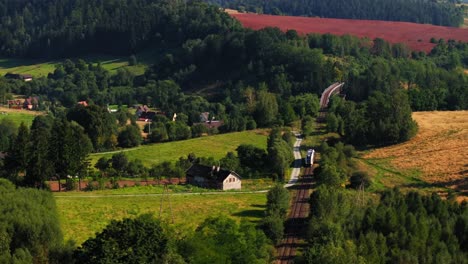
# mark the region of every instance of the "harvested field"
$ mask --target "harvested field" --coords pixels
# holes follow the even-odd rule
[[[437,39],[442,38],[446,40],[451,39],[468,42],[468,29],[438,26],[405,22],[395,22],[371,20],[361,20],[320,18],[300,17],[249,14],[237,14],[232,12],[229,14],[239,20],[243,26],[257,30],[266,27],[277,27],[284,31],[293,29],[302,34],[313,33],[329,33],[337,35],[343,35],[347,34],[360,37],[366,37],[371,39],[380,38],[384,39],[391,43],[404,43],[413,50],[429,52],[435,45],[429,41],[433,37]]]
[[[407,178],[414,181],[414,188],[422,183],[426,184],[425,188],[429,186],[445,189],[451,189],[456,191],[465,198],[468,198],[468,111],[451,111],[439,112],[435,112],[417,112],[413,113],[413,117],[419,125],[419,132],[414,138],[407,142],[400,144],[382,148],[376,149],[364,155],[364,159],[376,164],[375,161],[384,161],[384,163],[379,163],[379,167],[385,166],[386,162],[390,167],[416,176]],[[384,185],[387,180],[381,179]]]

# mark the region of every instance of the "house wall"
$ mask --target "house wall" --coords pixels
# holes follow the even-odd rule
[[[221,189],[226,190],[237,189],[241,189],[241,179],[231,174],[224,180],[223,184],[223,188]]]

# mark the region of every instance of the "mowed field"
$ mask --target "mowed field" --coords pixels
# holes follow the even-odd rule
[[[363,156],[364,161],[374,169],[373,174],[376,185],[393,186],[427,189],[431,191],[445,192],[452,189],[459,195],[459,199],[468,199],[468,111],[450,111],[436,112],[417,112],[413,113],[413,117],[419,126],[419,132],[414,138],[407,142],[400,144],[373,150]]]
[[[23,74],[30,74],[34,77],[39,77],[46,76],[50,73],[53,73],[57,64],[61,63],[65,60],[40,60],[28,59],[6,58],[0,58],[0,76],[4,76],[7,72]],[[82,58],[86,61],[96,63],[100,62],[103,68],[113,73],[116,73],[118,69],[125,68],[129,70],[136,75],[140,75],[144,73],[147,65],[141,64],[133,66],[129,66],[127,57],[120,57],[104,55],[89,55]],[[70,58],[73,60],[78,60],[75,58]]]
[[[145,145],[134,148],[122,150],[130,160],[137,159],[142,160],[144,164],[148,166],[166,161],[175,161],[182,157],[186,157],[190,153],[194,153],[198,157],[211,157],[219,159],[225,156],[227,152],[235,152],[236,148],[241,144],[250,144],[262,148],[266,148],[268,134],[266,130],[255,130],[251,131],[247,131],[223,134],[203,137],[180,141]],[[112,151],[114,152],[98,153],[90,155],[93,165],[100,157],[105,157],[109,158],[120,151]]]
[[[26,110],[22,109],[13,109],[2,107],[0,107],[0,120],[4,119],[8,119],[12,120],[18,127],[23,121],[29,128],[32,123],[34,119],[37,115],[41,115],[44,114],[43,112],[31,111]]]
[[[347,34],[362,37],[366,37],[370,39],[381,38],[393,43],[404,43],[413,50],[429,52],[435,45],[429,41],[433,37],[437,39],[442,38],[446,40],[451,39],[468,42],[468,28],[458,28],[437,26],[404,22],[395,22],[371,20],[336,19],[324,18],[297,17],[287,16],[261,15],[248,13],[246,14],[231,12],[231,15],[240,21],[243,26],[257,30],[266,27],[277,27],[284,31],[293,29],[302,34],[315,33],[341,35]]]
[[[170,223],[182,234],[197,227],[203,220],[210,216],[227,215],[237,220],[245,219],[256,223],[264,216],[264,206],[266,202],[266,193],[231,193],[227,192],[216,194],[178,194],[170,196],[170,203],[166,195],[162,201],[161,195],[148,195],[124,196],[114,195],[91,197],[92,193],[83,193],[72,196],[61,196],[61,194],[54,194],[58,210],[61,228],[64,234],[65,239],[71,239],[80,244],[102,230],[111,220],[137,216],[144,213],[149,213]],[[171,223],[171,207],[174,224]],[[160,216],[161,201],[162,203],[162,212]]]

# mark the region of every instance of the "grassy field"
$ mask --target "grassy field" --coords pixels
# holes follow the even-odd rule
[[[448,111],[444,112],[416,112],[412,114],[419,126],[419,132],[414,138],[407,142],[387,147],[375,149],[364,154],[361,165],[369,167],[370,173],[374,176],[375,188],[398,186],[405,188],[418,189],[441,192],[454,191],[458,194],[460,200],[468,198],[468,111]]]
[[[63,196],[57,193],[55,195],[61,226],[65,239],[72,239],[79,244],[103,229],[112,219],[121,219],[127,217],[133,217],[145,213],[150,213],[163,220],[170,221],[171,217],[171,209],[175,227],[182,232],[193,229],[207,217],[221,214],[230,216],[238,220],[245,219],[254,222],[259,221],[263,215],[266,198],[266,193],[236,194],[227,192],[219,194],[183,194],[170,196],[170,205],[166,195],[162,203],[162,213],[159,215],[162,195],[126,196],[105,195],[97,197],[87,197],[90,193],[83,193],[72,196]]]
[[[145,145],[135,148],[123,150],[130,160],[135,159],[141,159],[145,165],[157,164],[166,161],[174,161],[178,159],[182,156],[186,157],[190,153],[194,153],[199,157],[214,157],[215,159],[219,159],[225,156],[227,152],[231,151],[235,152],[235,149],[241,144],[251,144],[262,148],[266,148],[267,134],[265,130],[255,130],[253,131],[247,131],[224,134],[217,135],[172,142]],[[93,164],[101,157],[105,157],[109,158],[114,154],[120,151],[114,151],[116,152],[99,153],[90,155]]]
[[[2,76],[9,72],[15,73],[30,74],[36,77],[46,76],[54,71],[56,65],[64,61],[65,60],[42,60],[24,59],[0,58],[0,75]],[[146,61],[134,66],[128,66],[128,57],[101,55],[89,55],[82,57],[85,61],[95,63],[101,62],[102,67],[114,74],[119,68],[126,68],[136,75],[140,75],[143,74],[147,66]],[[72,58],[73,61],[79,58]]]
[[[22,110],[15,109],[11,109],[3,107],[0,107],[0,120],[5,119],[9,119],[13,121],[18,126],[23,122],[29,127],[32,123],[33,119],[38,115],[44,114],[41,112],[31,111],[20,109]]]

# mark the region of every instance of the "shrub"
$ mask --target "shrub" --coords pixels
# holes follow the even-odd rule
[[[362,171],[356,171],[358,172],[354,172],[350,178],[350,187],[353,188],[357,189],[358,188],[362,185],[364,188],[368,188],[371,184],[372,182],[369,176],[366,172]]]

